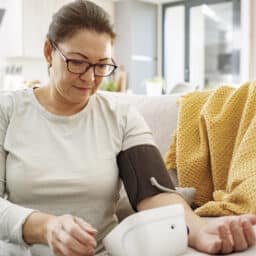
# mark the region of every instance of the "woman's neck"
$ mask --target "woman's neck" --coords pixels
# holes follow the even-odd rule
[[[69,102],[60,95],[57,91],[57,90],[48,85],[42,87],[34,89],[34,93],[37,99],[42,106],[48,111],[54,114],[58,115],[69,116],[75,114],[79,112],[87,105],[88,101],[83,103],[71,103]]]

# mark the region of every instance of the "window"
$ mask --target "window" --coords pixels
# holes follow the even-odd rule
[[[167,93],[171,92],[176,85],[182,82],[188,82],[195,89],[214,88],[223,83],[236,84],[240,83],[240,54],[241,50],[240,39],[240,0],[187,0],[163,5],[163,74],[167,83],[166,89]]]

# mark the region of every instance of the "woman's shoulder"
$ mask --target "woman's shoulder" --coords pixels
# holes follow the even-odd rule
[[[0,100],[1,98],[0,104],[5,103],[6,105],[6,102],[10,101],[12,97],[15,92],[16,91],[12,91],[0,90]]]
[[[0,91],[0,114],[4,116],[11,115],[11,114],[13,110],[14,101],[13,103],[14,96],[14,92],[12,91]]]
[[[27,99],[26,95],[29,95],[30,91],[29,89],[21,89],[23,90],[9,91],[0,91],[0,109],[1,113],[0,114],[5,115],[11,116],[12,113],[15,107],[18,103],[23,101]]]
[[[117,113],[124,114],[128,112],[131,107],[131,104],[128,103],[123,101],[121,96],[116,93],[113,93],[101,91],[97,93],[95,97],[96,97],[96,102],[101,105],[105,107],[104,108],[114,112]]]
[[[0,90],[0,97],[1,101],[0,103],[5,103],[16,100],[19,98],[24,98],[25,95],[27,95],[31,94],[31,88],[27,88],[23,89],[10,91],[6,90]]]

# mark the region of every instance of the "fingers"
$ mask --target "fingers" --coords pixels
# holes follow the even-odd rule
[[[201,228],[200,232],[196,238],[191,245],[200,251],[212,254],[220,253],[225,254],[237,251],[244,251],[249,247],[256,244],[256,234],[253,227],[256,221],[256,216],[252,215],[242,215],[240,216],[235,216],[221,217],[207,223]]]
[[[59,239],[60,244],[58,247],[59,249],[68,255],[72,254],[77,255],[85,255],[85,252],[90,255],[93,253],[94,253],[94,249],[95,248],[86,246],[80,243],[63,230],[61,230],[58,236],[58,241]]]
[[[239,221],[240,220],[232,220],[230,224],[230,228],[234,242],[234,250],[237,251],[242,251],[248,248],[248,246],[247,242],[245,238],[243,229],[240,224]]]
[[[248,214],[244,215],[242,215],[241,218],[246,219],[250,222],[251,225],[256,225],[256,215]]]
[[[78,241],[83,244],[88,246],[88,245],[94,248],[96,247],[96,241],[94,237],[84,230],[72,219],[73,220],[63,223],[63,227],[65,231]]]
[[[242,214],[244,215],[236,216],[230,216],[222,217],[220,218],[224,220],[224,221],[229,223],[229,224],[234,220],[241,219],[239,220],[244,219],[242,220],[247,219],[250,223],[252,225],[256,225],[256,215],[250,214]]]
[[[223,221],[221,225],[220,223],[219,230],[219,235],[222,241],[222,247],[221,252],[224,253],[229,253],[233,251],[243,251],[247,249],[248,247],[256,244],[256,237],[255,233],[253,229],[253,225],[254,225],[256,220],[256,216],[247,214],[248,215],[234,216],[226,217],[222,218]]]
[[[223,224],[219,226],[218,231],[219,229],[219,233],[222,243],[222,247],[221,249],[222,253],[226,254],[227,253],[231,253],[233,250],[233,242],[232,235],[228,226],[228,225]]]
[[[95,250],[97,243],[95,237],[96,231],[92,226],[81,219],[77,220],[74,218],[78,218],[70,215],[64,215],[54,219],[49,231],[51,233],[48,237],[48,242],[51,249],[57,256],[91,256],[95,254]],[[80,226],[83,225],[83,227]]]
[[[74,221],[85,231],[94,236],[97,234],[97,230],[92,227],[89,223],[85,222],[82,218],[76,217],[74,217]]]
[[[241,225],[243,229],[244,235],[247,242],[248,246],[251,246],[256,244],[256,235],[253,229],[253,226],[252,226],[250,221],[247,219],[241,219]]]

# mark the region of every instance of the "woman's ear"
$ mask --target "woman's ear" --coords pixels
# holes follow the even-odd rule
[[[47,39],[46,38],[44,45],[44,55],[46,60],[48,64],[48,68],[50,68],[52,65],[52,56],[53,48],[49,40]]]

